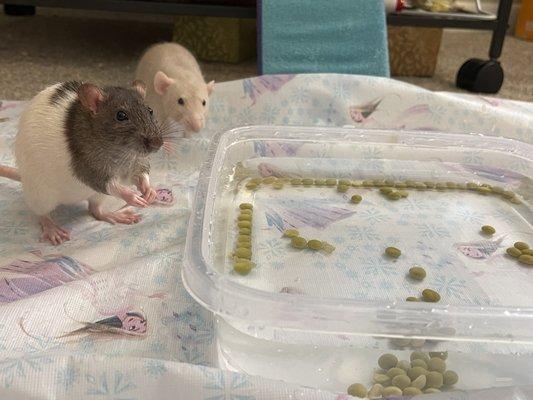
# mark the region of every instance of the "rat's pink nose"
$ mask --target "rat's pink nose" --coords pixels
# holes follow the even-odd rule
[[[193,131],[195,132],[199,132],[204,126],[204,118],[202,117],[193,117],[188,120],[188,124]]]

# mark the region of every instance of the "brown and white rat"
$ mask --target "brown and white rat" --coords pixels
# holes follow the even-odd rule
[[[185,128],[185,136],[189,136],[191,131],[198,132],[204,127],[209,104],[209,96],[214,89],[214,81],[206,83],[203,77],[198,63],[192,54],[184,47],[175,43],[161,43],[150,47],[140,59],[136,72],[136,79],[147,83],[147,92],[146,101],[149,106],[153,108],[156,118],[162,123],[167,123],[168,119],[182,124]]]
[[[14,150],[18,170],[0,165],[0,176],[21,180],[25,200],[29,208],[39,217],[42,228],[42,238],[57,245],[70,238],[69,232],[61,228],[51,219],[50,214],[58,205],[74,203],[88,199],[90,212],[96,219],[109,222],[131,224],[139,221],[140,216],[128,209],[111,212],[103,211],[102,204],[108,194],[123,199],[129,206],[144,207],[154,201],[156,194],[149,182],[149,154],[158,150],[163,144],[162,132],[152,115],[152,111],[144,102],[144,84],[135,81],[133,88],[109,87],[101,88],[92,84],[77,82],[65,82],[48,87],[35,96],[29,103],[21,115],[18,132],[15,141]],[[139,189],[140,195],[128,186],[133,183]]]

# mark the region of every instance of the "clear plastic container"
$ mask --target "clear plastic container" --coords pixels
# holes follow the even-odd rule
[[[533,384],[533,268],[507,255],[505,250],[519,240],[533,245],[532,210],[533,146],[513,140],[475,135],[349,129],[257,126],[238,128],[219,135],[213,142],[208,159],[202,169],[188,231],[183,280],[191,296],[217,315],[217,337],[221,367],[335,391],[344,391],[349,384],[357,381],[370,386],[379,356],[390,351],[406,361],[413,350],[448,352],[447,367],[460,375],[456,388],[467,389]],[[240,203],[253,203],[252,260],[256,265],[246,277],[236,274],[232,268]],[[364,180],[382,181],[415,182],[490,185],[495,192],[506,191],[506,195],[463,189],[406,189],[408,197],[392,201],[375,186],[359,187]],[[336,247],[332,253],[293,249],[281,233],[288,228],[297,228],[302,236],[326,241]],[[326,185],[292,186],[287,178],[346,179],[356,183],[344,194]],[[256,190],[245,189],[250,179],[272,175],[287,180],[280,191],[265,183]],[[404,301],[409,296],[420,297],[424,288],[434,289],[442,295],[439,303]],[[428,275],[422,282],[410,279],[406,274],[413,265],[423,265]],[[383,252],[390,245],[402,250],[399,259],[389,259]],[[493,225],[497,232],[490,237],[479,232],[482,225]],[[363,199],[358,205],[350,202],[352,194],[360,194]]]

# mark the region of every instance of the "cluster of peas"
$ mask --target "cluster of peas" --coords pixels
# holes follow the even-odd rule
[[[336,187],[339,193],[346,193],[350,187],[355,187],[380,188],[380,192],[386,196],[389,200],[397,200],[407,197],[409,193],[404,189],[429,190],[436,190],[440,191],[451,190],[467,190],[476,192],[482,195],[497,195],[515,204],[521,204],[515,193],[500,187],[487,184],[478,184],[474,182],[461,183],[451,182],[439,182],[427,181],[423,182],[410,180],[402,181],[397,181],[389,179],[385,179],[356,181],[347,179],[337,179],[333,178],[323,179],[301,178],[280,178],[272,176],[262,178],[253,178],[248,181],[245,186],[249,190],[258,190],[262,184],[271,185],[273,189],[281,190],[286,185],[290,185],[294,187],[310,187],[314,186],[319,187]],[[353,203],[359,203],[363,198],[359,195],[355,195],[350,198]]]
[[[253,206],[249,203],[241,203],[239,207],[240,212],[237,218],[238,235],[236,241],[236,248],[234,254],[234,271],[241,275],[247,275],[255,265],[251,262],[252,250],[251,241]]]
[[[516,258],[520,263],[528,265],[533,265],[533,251],[527,243],[518,241],[514,243],[513,247],[506,248],[506,253],[510,256]],[[481,227],[481,230],[485,235],[490,236],[496,232],[495,228],[489,225],[485,225]]]
[[[349,386],[347,390],[348,394],[356,397],[373,399],[406,396],[413,396],[440,392],[444,389],[449,389],[458,382],[459,378],[457,373],[451,370],[447,370],[446,361],[448,352],[434,352],[426,353],[419,351],[414,351],[410,356],[410,361],[400,360],[393,354],[384,354],[378,360],[379,370],[373,374],[373,385],[368,391],[366,386],[360,383],[355,383]]]
[[[308,240],[300,236],[299,232],[295,229],[288,229],[283,232],[283,237],[291,238],[291,246],[296,249],[304,249],[306,248],[315,251],[319,251],[321,250],[327,254],[331,254],[335,249],[335,247],[327,242],[316,239],[312,239]]]

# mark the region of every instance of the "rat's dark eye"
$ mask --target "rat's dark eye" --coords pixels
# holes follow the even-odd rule
[[[153,116],[153,110],[150,108],[148,108],[148,110],[151,116],[152,114]]]
[[[178,104],[182,105],[186,104],[185,103],[184,99],[180,97],[178,100]]]
[[[116,115],[116,119],[119,121],[123,121],[128,120],[128,118],[127,114],[123,111],[118,111]]]
[[[203,100],[202,103],[202,104],[205,108],[206,104],[206,100]]]

